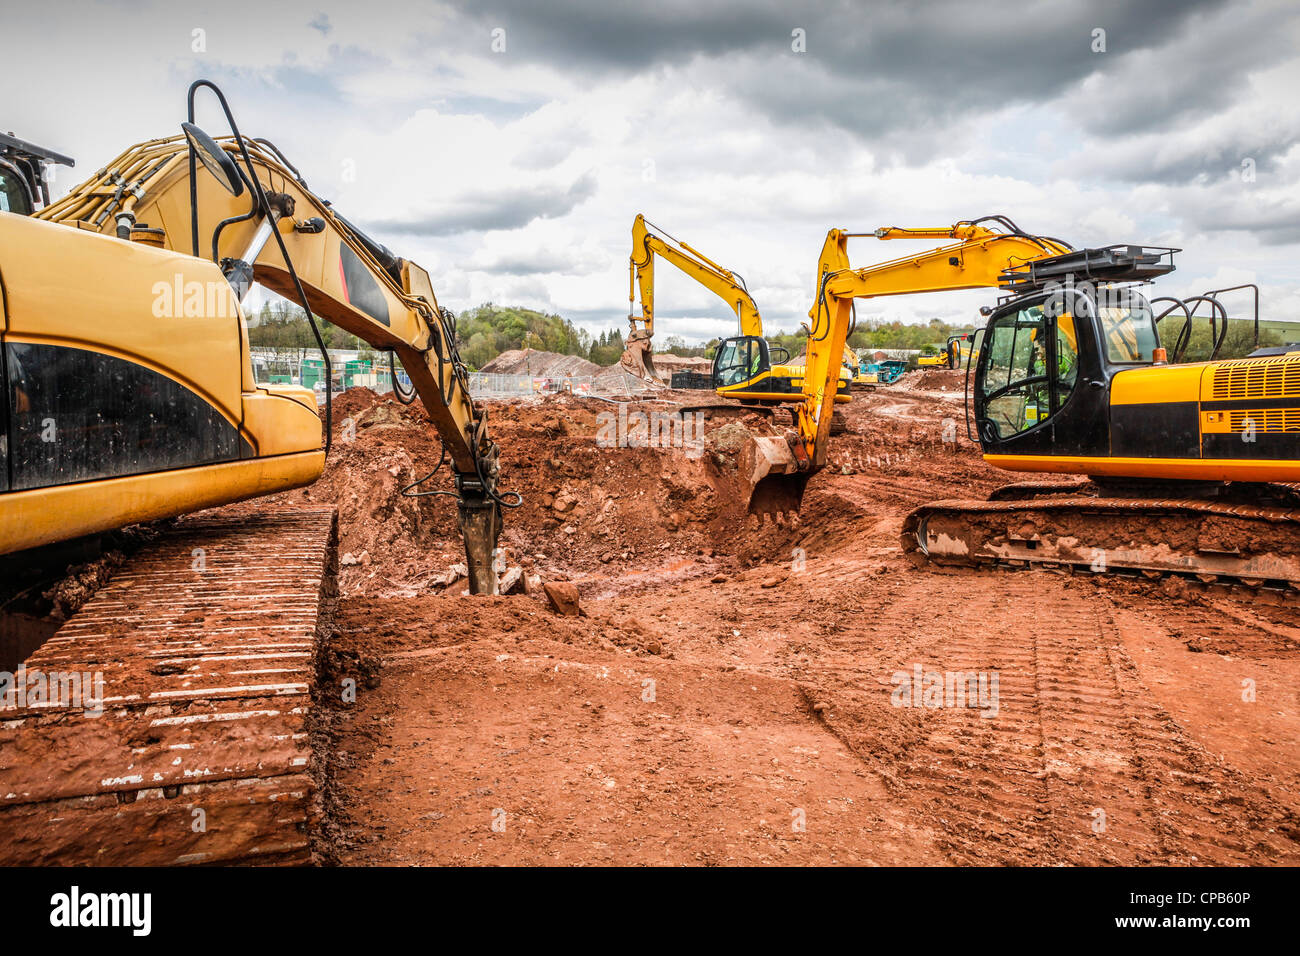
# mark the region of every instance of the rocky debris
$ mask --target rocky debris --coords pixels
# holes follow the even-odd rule
[[[740,421],[731,421],[708,433],[706,440],[706,445],[709,450],[721,455],[735,456],[739,453],[752,435],[752,430]]]
[[[462,563],[455,563],[450,566],[447,571],[431,580],[430,583],[431,587],[448,586],[460,580],[468,577],[468,568],[466,564]]]
[[[565,616],[578,616],[582,614],[578,588],[574,584],[567,582],[545,582],[542,587],[553,609],[558,613]]]
[[[526,593],[526,581],[522,567],[514,566],[506,569],[499,579],[498,585],[500,594],[507,595],[514,593]]]

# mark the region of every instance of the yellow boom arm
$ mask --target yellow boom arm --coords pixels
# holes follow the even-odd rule
[[[636,375],[654,374],[650,343],[654,332],[654,278],[655,256],[661,257],[721,298],[736,315],[741,335],[762,336],[761,316],[741,277],[719,265],[686,243],[669,237],[669,242],[653,231],[642,214],[637,214],[632,227],[632,253],[629,259],[629,320],[630,330],[624,364]],[[634,312],[638,289],[640,294],[641,313],[638,317]]]
[[[860,269],[851,268],[846,245],[854,235],[838,228],[829,231],[820,256],[808,341],[803,403],[799,407],[797,460],[809,471],[822,467],[826,461],[832,404],[826,397],[835,395],[845,343],[850,329],[854,300],[863,298],[1000,286],[1005,282],[1004,272],[1025,268],[1029,262],[1070,251],[1070,247],[1057,240],[1018,233],[997,232],[974,222],[964,222],[948,227],[910,229],[886,226],[870,234],[879,239],[957,239],[956,243]]]
[[[434,424],[454,468],[473,591],[496,593],[496,575],[491,555],[501,527],[497,448],[487,435],[485,413],[476,410],[469,395],[467,371],[458,359],[451,316],[439,307],[426,271],[367,238],[312,192],[278,151],[266,141],[245,140],[259,190],[254,190],[242,162],[238,168],[248,187],[236,196],[201,168],[191,178],[189,143],[181,135],[135,145],[66,196],[38,213],[38,217],[219,262],[241,301],[253,280],[292,300],[299,299],[294,279],[272,231],[278,232],[311,311],[381,350],[392,350],[401,361]],[[233,160],[243,159],[233,136],[215,141]],[[192,233],[191,208],[197,211],[197,233]]]

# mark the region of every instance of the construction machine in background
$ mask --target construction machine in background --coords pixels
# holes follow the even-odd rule
[[[921,354],[916,360],[918,368],[944,368],[949,367],[949,357],[946,348],[942,350],[936,349],[929,354]]]
[[[518,496],[498,490],[499,461],[484,412],[471,401],[452,316],[439,305],[426,271],[372,240],[331,208],[269,140],[242,137],[220,90],[201,80],[191,87],[184,134],[134,145],[62,198],[29,217],[0,212],[0,278],[5,292],[0,437],[0,555],[35,555],[29,549],[308,485],[320,475],[330,449],[331,395],[324,396],[324,427],[311,389],[254,381],[242,305],[255,282],[299,302],[316,333],[329,381],[329,359],[315,321],[321,316],[402,362],[414,388],[398,400],[421,400],[442,442],[441,460],[405,492],[456,496],[472,593],[496,594],[501,507],[518,505]],[[99,692],[71,703],[12,696],[12,680],[0,688],[0,862],[24,864],[298,862],[307,860],[319,772],[308,720],[337,558],[334,509],[279,509],[248,516],[201,516],[164,529],[25,662],[24,674],[84,674]],[[205,88],[219,99],[231,134],[216,140],[194,124],[195,95]],[[449,462],[454,488],[429,489],[435,471]]]
[[[741,276],[711,260],[701,252],[648,222],[642,214],[636,215],[632,229],[632,252],[629,259],[629,333],[620,363],[630,373],[646,381],[662,385],[654,367],[652,342],[655,326],[655,258],[664,259],[721,298],[736,315],[741,336],[721,340],[715,352],[711,379],[717,396],[749,405],[769,406],[802,401],[803,366],[791,362],[787,349],[769,344],[763,336],[762,317]],[[846,368],[836,388],[836,402],[848,402],[851,372]],[[634,313],[639,292],[641,314]]]

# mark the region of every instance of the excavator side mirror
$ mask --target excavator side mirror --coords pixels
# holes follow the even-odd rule
[[[215,140],[200,128],[191,123],[182,122],[182,129],[190,147],[201,162],[213,175],[223,187],[236,197],[241,196],[244,186],[237,167],[232,157],[217,144]]]

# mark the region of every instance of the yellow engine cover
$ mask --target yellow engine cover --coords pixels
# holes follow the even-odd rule
[[[307,484],[318,477],[323,465],[321,421],[311,391],[291,386],[258,386],[253,379],[243,315],[228,283],[212,262],[59,224],[0,213],[0,277],[5,291],[3,341],[7,388],[0,405],[5,440],[0,452],[0,554]]]

